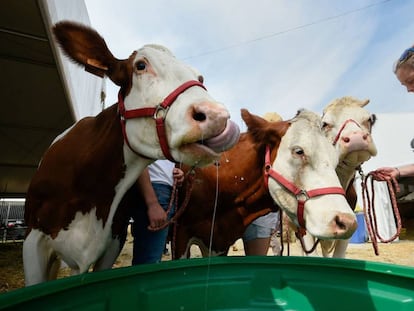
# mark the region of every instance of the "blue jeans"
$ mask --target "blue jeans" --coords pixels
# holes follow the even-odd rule
[[[158,231],[151,231],[147,229],[149,222],[146,205],[142,201],[142,205],[134,207],[133,215],[132,217],[134,221],[131,226],[131,233],[134,238],[133,245],[133,256],[132,263],[133,265],[160,262],[165,248],[166,241],[168,234],[168,227]],[[169,204],[172,193],[172,187],[168,185],[159,183],[152,183],[152,185],[156,194],[160,205],[167,211]],[[174,213],[175,207],[174,205],[169,212],[168,219],[170,219]]]
[[[244,233],[243,238],[244,241],[248,241],[253,240],[259,238],[269,238],[272,234],[273,229],[271,228],[265,227],[251,223],[246,229]]]

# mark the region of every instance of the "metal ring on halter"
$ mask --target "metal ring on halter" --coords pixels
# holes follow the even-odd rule
[[[295,195],[297,200],[300,201],[306,202],[309,198],[310,200],[310,196],[309,196],[307,191],[306,190],[302,190],[297,194]]]
[[[162,118],[164,121],[169,110],[170,106],[164,107],[160,104],[156,107],[154,114],[153,115],[154,120],[155,119]]]

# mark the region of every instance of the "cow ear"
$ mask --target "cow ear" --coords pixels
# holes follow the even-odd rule
[[[257,142],[274,145],[278,140],[279,142],[281,138],[285,133],[290,124],[285,121],[273,122],[269,122],[262,118],[258,116],[249,113],[249,111],[245,109],[241,109],[241,115],[248,128],[248,132],[252,135]]]
[[[78,23],[67,21],[63,21],[56,24],[52,29],[56,40],[66,55],[75,62],[81,65],[85,66],[85,70],[101,77],[102,77],[106,74],[116,85],[122,85],[126,80],[128,73],[126,64],[129,60],[119,60],[115,58],[108,48],[104,40],[94,29]]]
[[[241,109],[241,116],[244,121],[246,124],[249,130],[249,131],[255,128],[262,127],[263,127],[266,125],[267,121],[260,117],[252,114],[246,109]]]

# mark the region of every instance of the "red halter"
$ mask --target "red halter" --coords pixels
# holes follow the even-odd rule
[[[355,123],[360,129],[362,127],[359,124],[359,123],[352,119],[347,119],[342,125],[335,138],[333,142],[334,147],[335,146],[339,139],[342,132],[347,124],[351,122]]]
[[[121,125],[123,135],[126,143],[131,150],[138,155],[143,156],[133,149],[129,142],[126,131],[126,120],[141,117],[151,117],[155,120],[157,132],[161,149],[165,157],[171,161],[175,162],[169,150],[165,127],[165,122],[164,122],[170,106],[174,103],[178,96],[191,87],[198,86],[206,89],[204,85],[198,81],[194,80],[190,80],[181,85],[168,95],[163,101],[155,107],[141,108],[129,110],[125,110],[124,100],[120,91],[118,94],[118,101]]]
[[[307,191],[303,189],[299,189],[296,185],[289,181],[280,174],[273,170],[271,163],[270,156],[270,149],[269,145],[266,146],[265,161],[265,185],[268,190],[268,180],[269,176],[272,178],[295,196],[298,202],[297,213],[298,222],[301,228],[305,228],[305,222],[303,217],[304,213],[304,208],[306,201],[314,197],[315,197],[327,194],[340,194],[345,196],[345,190],[341,187],[329,187],[319,188]]]

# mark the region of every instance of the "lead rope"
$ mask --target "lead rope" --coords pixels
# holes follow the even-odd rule
[[[290,241],[291,243],[290,235],[290,231],[289,220],[287,219],[287,215],[286,217],[284,216],[282,220],[283,224],[284,222],[285,231],[284,229],[285,236],[287,243],[287,256],[290,256]]]
[[[182,215],[186,208],[190,199],[194,183],[195,175],[194,167],[192,167],[187,173],[185,177],[187,180],[186,191],[184,199],[181,205],[182,206],[178,206],[178,189],[175,194],[176,210],[175,214],[170,220],[167,225],[168,225],[173,222],[173,232],[171,242],[171,254],[172,258],[175,258],[176,237],[177,227],[177,219]],[[170,203],[174,200],[174,198],[171,198]]]
[[[280,225],[280,243],[281,245],[280,256],[285,256],[283,255],[284,251],[284,246],[283,235],[285,236],[287,247],[287,252],[286,256],[290,256],[290,226],[289,226],[287,217],[283,217],[283,212],[281,208],[280,211],[280,217],[279,221]],[[296,237],[300,242],[301,246],[303,252],[307,254],[314,252],[316,248],[320,241],[320,239],[317,239],[313,246],[308,250],[303,239],[303,234],[300,229],[294,232]]]
[[[185,177],[187,179],[187,183],[185,197],[180,207],[178,204],[178,193],[177,182],[178,181],[174,180],[171,196],[168,207],[165,213],[168,215],[174,205],[176,209],[174,216],[162,225],[156,228],[151,230],[157,231],[161,230],[167,227],[171,224],[173,224],[172,228],[173,232],[171,242],[171,254],[172,258],[175,258],[175,246],[176,242],[175,242],[177,226],[176,224],[177,220],[183,213],[188,204],[191,194],[193,187],[193,183],[195,174],[194,167],[192,167],[187,173]]]
[[[281,255],[279,256],[283,256],[284,249],[283,236],[284,234],[285,236],[287,247],[287,252],[286,256],[290,256],[290,245],[291,239],[289,221],[287,217],[283,217],[283,212],[281,208],[280,210],[280,229],[281,235],[280,233],[281,249]],[[299,229],[295,231],[295,236],[300,242],[302,250],[304,253],[309,254],[315,251],[316,248],[320,241],[320,239],[317,239],[311,248],[311,249],[308,250],[303,239],[304,234],[307,232]],[[282,229],[285,228],[284,230]]]
[[[377,238],[384,243],[388,243],[393,241],[400,235],[401,229],[401,219],[396,199],[395,192],[400,190],[396,178],[388,179],[382,174],[376,171],[370,172],[365,176],[360,168],[359,173],[361,177],[361,185],[363,201],[363,208],[365,220],[367,227],[368,233],[373,245],[374,251],[377,256],[379,255]],[[390,239],[386,239],[381,236],[378,231],[378,225],[376,217],[375,206],[374,201],[375,197],[374,184],[374,180],[387,182],[388,189],[391,200],[394,218],[397,224],[397,231]],[[370,179],[370,189],[368,189],[367,184],[368,179]],[[369,195],[371,191],[372,200]]]
[[[280,241],[280,256],[283,256],[284,249],[283,232],[284,234],[283,216],[283,211],[280,207],[279,210],[279,223]],[[289,246],[288,248],[288,257],[289,255]],[[276,233],[277,235],[277,231],[276,229]]]
[[[313,252],[314,252],[320,241],[320,240],[318,237],[312,247],[309,249],[307,249],[304,241],[303,238],[304,235],[302,234],[300,230],[299,230],[295,232],[296,237],[299,239],[302,249],[305,254],[309,254]]]

